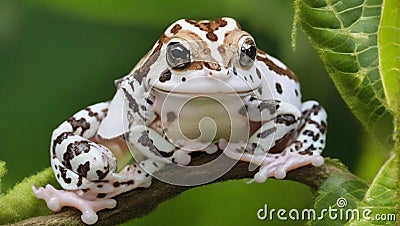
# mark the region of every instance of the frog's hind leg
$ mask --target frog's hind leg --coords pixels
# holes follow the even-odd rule
[[[148,187],[151,183],[151,176],[146,172],[155,172],[162,165],[156,163],[151,160],[146,160],[137,165],[128,166],[120,172],[116,172],[116,160],[113,154],[105,147],[89,140],[96,135],[101,121],[105,116],[108,109],[108,103],[99,103],[80,111],[59,126],[52,134],[51,151],[51,164],[57,180],[62,187],[68,191],[54,189],[51,185],[41,188],[32,187],[32,190],[37,197],[45,200],[49,208],[54,211],[58,211],[64,206],[70,206],[81,210],[82,214],[81,219],[88,224],[92,224],[96,222],[98,218],[96,212],[102,209],[115,207],[116,203],[111,197],[124,192],[140,187]]]
[[[158,169],[158,165],[151,160],[145,160],[138,164],[128,165],[119,172],[110,174],[103,179],[95,182],[89,181],[85,181],[86,188],[82,188],[78,190],[74,190],[70,191],[66,190],[58,190],[49,184],[44,187],[37,188],[33,185],[32,189],[36,197],[45,200],[50,210],[58,212],[65,206],[74,207],[82,212],[81,218],[84,223],[89,224],[94,224],[98,219],[97,212],[104,209],[113,209],[117,204],[116,200],[111,198],[117,195],[139,187],[149,187],[151,183],[151,178],[148,172],[153,172]],[[72,177],[79,177],[71,171],[66,173]]]
[[[327,129],[327,115],[324,109],[315,101],[308,101],[302,104],[302,118],[299,129],[295,135],[296,139],[293,140],[290,145],[285,148],[281,153],[270,153],[268,154],[270,158],[266,158],[265,162],[262,163],[259,171],[253,179],[257,182],[264,182],[269,177],[274,177],[278,179],[282,179],[286,177],[287,172],[300,167],[311,164],[315,166],[319,166],[323,164],[324,160],[320,155],[325,146],[325,142]],[[271,157],[276,159],[274,161],[270,161]]]

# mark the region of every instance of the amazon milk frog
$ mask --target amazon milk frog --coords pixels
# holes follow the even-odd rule
[[[280,61],[257,48],[253,37],[241,28],[233,18],[220,18],[213,21],[178,20],[169,27],[149,52],[139,62],[128,75],[116,81],[117,91],[112,101],[95,104],[76,113],[54,130],[51,140],[51,165],[57,180],[64,190],[56,190],[51,185],[33,190],[37,197],[45,199],[49,208],[58,212],[62,206],[72,206],[82,211],[82,220],[88,224],[94,224],[98,219],[96,212],[102,209],[116,207],[116,201],[112,198],[121,193],[140,187],[150,187],[152,175],[166,164],[188,165],[191,160],[190,152],[203,151],[210,153],[221,151],[230,158],[255,164],[260,167],[253,180],[262,183],[269,177],[285,178],[287,172],[302,166],[310,164],[317,166],[323,164],[323,159],[320,155],[324,148],[327,129],[327,114],[317,101],[301,102],[300,84],[294,73]],[[124,141],[141,156],[141,161],[126,165],[122,170],[117,171],[115,153],[111,145],[101,142],[105,140],[109,143]],[[199,123],[205,114],[215,121],[198,129]]]

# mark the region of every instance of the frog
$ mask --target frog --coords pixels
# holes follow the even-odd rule
[[[268,178],[284,179],[289,171],[308,165],[320,166],[325,162],[321,154],[325,147],[327,130],[327,113],[315,99],[302,102],[299,79],[285,64],[257,47],[254,37],[243,29],[234,18],[222,17],[214,20],[199,20],[180,19],[169,26],[150,50],[127,75],[115,81],[117,90],[112,100],[91,105],[76,113],[57,127],[52,133],[50,151],[52,171],[63,190],[55,189],[51,184],[38,188],[31,186],[35,196],[46,201],[48,207],[54,211],[60,211],[63,206],[75,207],[82,212],[81,219],[85,224],[95,224],[98,220],[97,211],[115,208],[117,204],[115,196],[132,190],[151,186],[153,175],[169,164],[190,165],[193,152],[215,153],[219,151],[230,159],[247,162],[258,170],[251,182],[263,183]],[[116,155],[128,147],[135,157],[135,161],[128,163],[118,171]],[[205,115],[212,115],[213,124],[201,119]],[[200,129],[194,126],[202,124]]]

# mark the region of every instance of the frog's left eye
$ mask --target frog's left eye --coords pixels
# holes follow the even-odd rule
[[[255,43],[253,39],[249,37],[243,37],[239,42],[240,45],[239,62],[242,65],[240,66],[246,67],[250,65],[254,62],[256,57],[257,51]]]
[[[166,56],[167,62],[171,68],[178,68],[182,69],[188,66],[191,62],[190,52],[182,43],[178,42],[170,42],[167,46],[167,51]]]

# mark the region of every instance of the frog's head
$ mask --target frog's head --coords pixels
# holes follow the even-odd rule
[[[148,54],[141,61],[134,69],[131,74],[141,83],[143,81],[147,87],[155,88],[162,91],[170,92],[193,93],[229,93],[234,92],[239,93],[248,92],[256,89],[261,86],[261,77],[260,73],[256,68],[255,62],[257,54],[257,49],[253,37],[249,34],[241,29],[239,24],[233,18],[221,18],[213,21],[207,21],[179,20],[171,25],[164,33]]]

